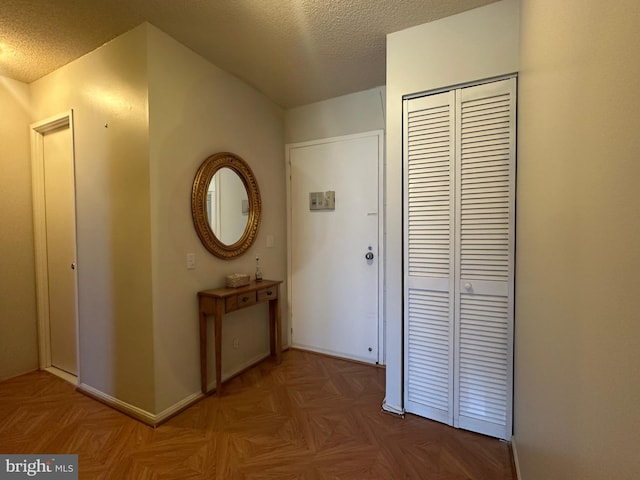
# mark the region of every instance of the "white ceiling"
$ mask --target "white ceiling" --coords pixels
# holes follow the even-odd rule
[[[278,104],[288,108],[371,88],[385,84],[386,34],[431,21],[494,2],[495,0],[53,0],[0,0],[0,75],[29,83],[85,54],[145,21],[151,23],[221,68],[239,77],[265,94]]]

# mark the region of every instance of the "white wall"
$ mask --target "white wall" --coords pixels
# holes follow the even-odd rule
[[[391,410],[402,410],[402,363],[403,347],[402,324],[402,97],[406,95],[517,72],[519,51],[519,2],[515,0],[505,0],[481,8],[388,35],[387,40],[387,109],[386,230],[387,234],[386,277],[387,292],[386,303],[387,380],[385,406]]]
[[[147,108],[147,57],[145,37],[146,30],[143,25],[123,35],[94,51],[31,84],[33,119],[37,121],[70,109],[74,109],[76,179],[79,318],[79,352],[80,382],[113,397],[147,411],[154,410],[153,317],[151,290],[151,252],[149,151]]]
[[[285,143],[295,143],[385,129],[385,86],[372,89],[351,94],[286,110],[285,115]]]
[[[148,27],[149,57],[151,197],[152,210],[155,374],[156,380],[156,411],[160,412],[200,389],[197,291],[224,286],[224,275],[235,273],[255,274],[255,257],[258,253],[264,278],[286,280],[286,245],[285,180],[283,138],[283,111],[257,91],[206,61],[153,26]],[[262,220],[255,243],[244,255],[232,260],[217,259],[203,247],[194,229],[190,206],[192,182],[199,166],[209,156],[222,150],[237,154],[249,164],[260,188],[262,200]],[[268,310],[266,303],[226,315],[223,324],[223,378],[244,368],[248,363],[269,354]],[[209,381],[214,383],[213,338],[210,334]],[[196,267],[193,271],[186,268],[186,253],[196,253]],[[274,236],[275,247],[266,248],[266,235]],[[286,284],[280,290],[282,306],[286,306]],[[287,338],[288,323],[283,321],[283,338]],[[239,348],[233,349],[233,338],[238,338]],[[283,320],[289,317],[283,307]]]
[[[630,0],[606,3],[594,0],[522,0],[522,64],[519,87],[519,114],[515,377],[515,440],[522,480],[628,480],[640,478],[640,458],[637,451],[640,440],[640,349],[637,342],[640,338],[640,198],[637,193],[640,176],[640,94],[638,90],[640,47],[638,32],[640,2]]]
[[[213,177],[218,179],[218,186],[221,200],[218,211],[220,223],[220,231],[213,231],[219,239],[226,245],[231,245],[237,242],[242,236],[246,229],[248,218],[248,213],[243,214],[243,201],[248,202],[247,192],[241,178],[232,170],[227,168],[223,168]]]
[[[38,359],[36,325],[34,255],[31,184],[31,165],[29,143],[29,105],[30,99],[28,85],[0,76],[0,171],[0,191],[3,197],[0,206],[0,381],[38,368]]]

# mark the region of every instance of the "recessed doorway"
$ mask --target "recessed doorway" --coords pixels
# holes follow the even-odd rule
[[[78,375],[77,346],[77,307],[75,197],[73,131],[72,111],[32,124],[31,129],[32,151],[32,173],[35,247],[36,253],[36,271],[40,368],[48,371],[76,384]]]

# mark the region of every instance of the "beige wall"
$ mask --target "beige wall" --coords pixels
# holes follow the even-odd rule
[[[0,221],[12,229],[0,229],[0,380],[37,367],[28,123],[75,108],[80,293],[81,381],[155,413],[198,390],[195,291],[217,285],[226,273],[253,270],[253,255],[260,251],[265,277],[285,278],[285,215],[282,112],[245,85],[199,59],[150,26],[142,26],[31,85],[35,114],[29,119],[27,86],[0,77],[0,186],[6,200],[0,204]],[[515,412],[515,443],[522,480],[637,478],[640,465],[635,449],[640,442],[640,382],[636,381],[640,362],[639,282],[640,258],[638,251],[640,202],[636,194],[640,168],[640,103],[637,29],[640,5],[634,0],[606,4],[592,0],[523,0],[519,97],[519,122]],[[388,401],[401,403],[400,297],[401,234],[401,171],[400,100],[403,95],[517,70],[517,2],[509,0],[389,36],[388,69],[388,284],[387,318],[393,322],[386,338],[396,346],[388,369]],[[227,263],[213,258],[201,247],[191,225],[188,190],[197,166],[208,154],[226,149],[242,155],[253,167],[263,192],[264,218],[256,246],[245,257]],[[225,324],[225,371],[230,372],[266,350],[264,325],[239,314]],[[287,112],[287,143],[332,135],[324,117],[303,107]],[[186,271],[185,253],[197,254],[197,269]],[[151,90],[151,127],[147,123],[147,89]],[[276,237],[274,249],[265,249],[267,233]],[[236,335],[242,341],[237,352],[227,342]]]
[[[196,291],[223,285],[225,274],[240,272],[255,273],[255,256],[259,253],[264,278],[284,279],[286,270],[286,229],[283,146],[283,110],[236,78],[215,67],[150,24],[144,24],[31,85],[35,120],[74,108],[79,282],[80,383],[150,414],[160,414],[199,393],[199,352]],[[191,185],[197,168],[206,157],[219,151],[232,151],[247,160],[256,175],[263,199],[262,223],[254,246],[243,256],[230,262],[215,258],[202,247],[193,227],[190,206]],[[263,305],[229,315],[224,324],[223,376],[229,376],[269,353],[267,307]],[[196,270],[186,270],[186,253],[196,253]],[[266,248],[266,235],[274,236],[275,246]],[[282,287],[283,301],[286,313],[286,287]],[[232,349],[233,339],[238,338],[239,348]],[[209,371],[213,373],[213,354]]]
[[[593,0],[522,0],[522,64],[519,87],[519,129],[516,311],[515,444],[523,480],[610,479],[639,479],[640,459],[636,450],[640,444],[640,383],[638,375],[640,368],[640,235],[638,183],[640,176],[640,94],[638,90],[640,47],[638,32],[640,3],[634,0],[607,3]]]
[[[224,286],[224,275],[239,272],[255,275],[255,255],[260,254],[260,263],[264,278],[285,280],[286,271],[286,227],[283,131],[283,111],[265,97],[233,76],[212,65],[156,28],[148,26],[149,57],[151,191],[153,248],[154,335],[156,375],[156,412],[161,411],[199,390],[199,360],[197,291]],[[261,191],[262,203],[262,221],[255,243],[244,255],[232,260],[222,260],[215,257],[202,246],[193,226],[190,205],[191,186],[198,167],[209,156],[220,151],[229,151],[241,157],[251,166]],[[241,370],[254,360],[269,354],[267,308],[262,304],[226,316],[223,326],[223,378]],[[196,267],[193,271],[186,268],[186,253],[196,253]],[[213,351],[211,347],[209,381],[214,382]],[[274,236],[275,246],[266,248],[266,235]],[[286,307],[286,285],[281,286],[282,303]],[[238,338],[238,349],[233,348],[233,338]],[[283,332],[288,332],[288,324],[284,321]],[[284,307],[283,320],[288,317]],[[213,336],[208,343],[213,346]]]
[[[440,20],[391,34],[387,38],[387,112],[386,225],[386,319],[387,370],[385,407],[391,410],[402,410],[402,223],[402,96],[511,73],[518,71],[519,40],[519,0],[505,0]]]
[[[31,183],[31,166],[29,140],[29,90],[28,85],[0,76],[0,171],[0,191],[3,197],[0,206],[0,381],[38,368],[33,237]]]
[[[286,110],[285,115],[285,143],[295,143],[385,129],[386,91],[385,87],[379,87]]]
[[[149,148],[147,110],[147,57],[145,37],[146,30],[143,25],[31,84],[33,120],[40,120],[69,109],[74,109],[77,224],[79,331],[79,382],[149,412],[154,410],[153,318],[151,287],[151,254]]]

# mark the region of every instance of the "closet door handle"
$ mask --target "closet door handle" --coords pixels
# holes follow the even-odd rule
[[[466,282],[464,285],[464,288],[467,290],[472,290],[473,287],[471,283],[470,282]]]

